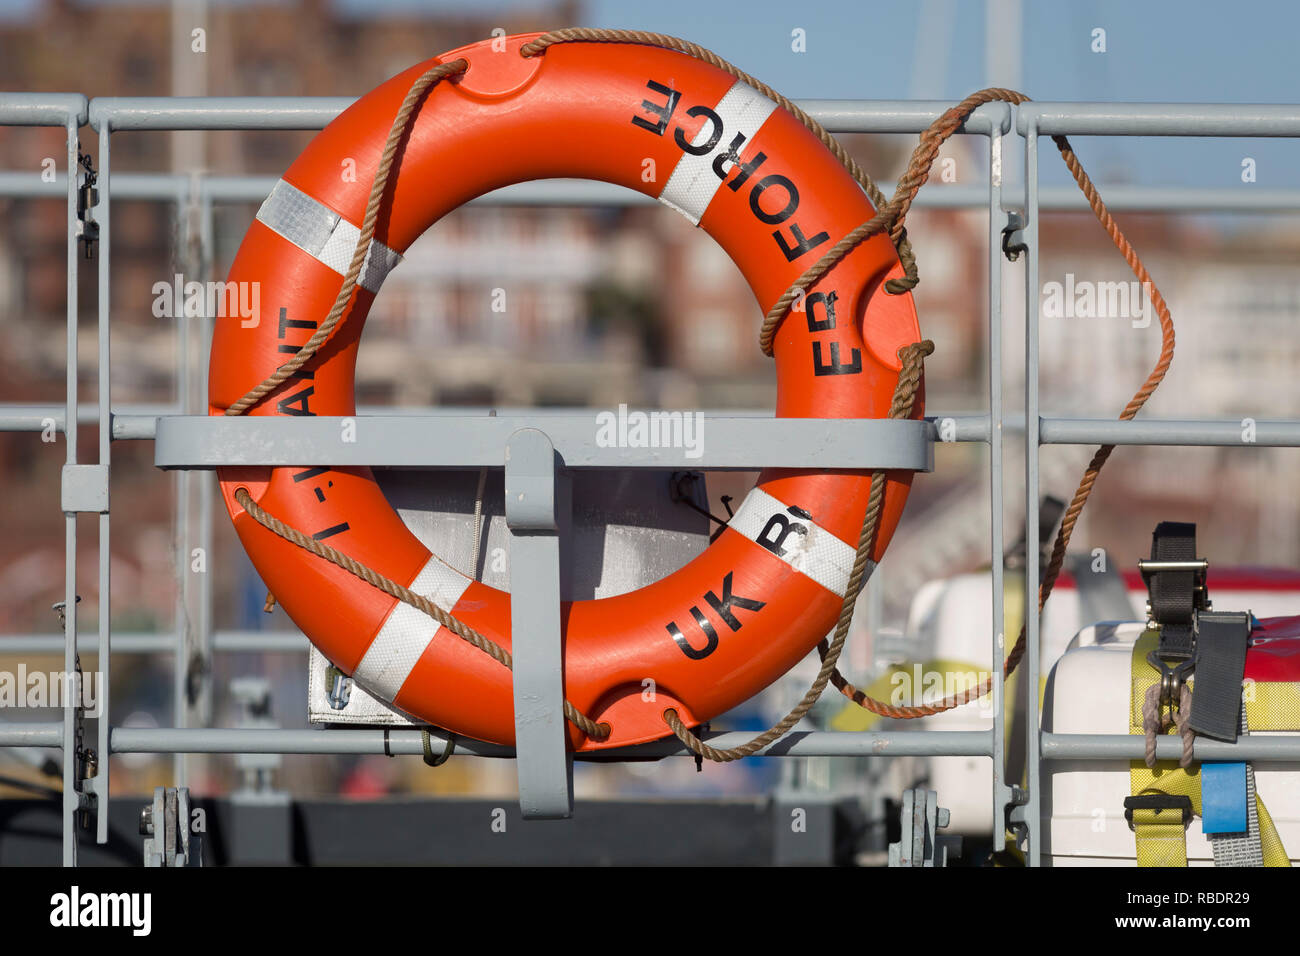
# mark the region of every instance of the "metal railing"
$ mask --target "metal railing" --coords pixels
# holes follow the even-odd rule
[[[66,672],[73,673],[78,650],[99,651],[103,712],[108,715],[112,653],[174,653],[176,727],[145,729],[98,724],[99,775],[78,782],[73,759],[63,761],[63,861],[76,863],[75,815],[91,798],[98,804],[98,842],[108,840],[109,759],[113,753],[177,753],[176,783],[184,781],[183,753],[421,753],[418,729],[257,730],[185,727],[186,635],[114,635],[111,630],[109,564],[111,519],[106,500],[113,440],[155,440],[157,464],[178,469],[178,502],[186,502],[196,475],[203,483],[197,533],[178,504],[183,562],[191,541],[210,542],[213,492],[211,476],[188,470],[225,465],[316,462],[342,463],[336,440],[324,445],[314,433],[328,422],[206,418],[195,402],[205,372],[178,367],[178,403],[168,408],[111,411],[110,299],[112,199],[154,199],[197,211],[199,246],[211,250],[214,203],[261,201],[274,178],[111,173],[111,134],[140,130],[225,129],[320,129],[352,102],[342,98],[112,98],[90,101],[79,95],[0,94],[0,125],[61,127],[67,132],[67,172],[48,183],[34,173],[0,172],[0,196],[67,197],[67,397],[62,405],[0,406],[0,431],[35,431],[52,424],[65,435],[66,637],[12,636],[10,650],[33,653],[63,648]],[[1093,421],[1039,416],[1039,218],[1045,209],[1086,209],[1073,187],[1039,189],[1038,147],[1040,135],[1300,137],[1300,107],[1139,104],[1026,104],[1014,110],[1003,103],[983,106],[966,122],[963,133],[987,140],[988,186],[941,186],[922,191],[917,205],[988,211],[988,412],[956,418],[955,440],[988,446],[991,514],[990,556],[1003,555],[1002,236],[1017,211],[1026,248],[1025,421],[1035,424],[1025,468],[1026,540],[1038,541],[1039,445],[1056,443],[1240,445],[1240,421]],[[1030,865],[1041,859],[1041,761],[1137,759],[1144,749],[1140,736],[1040,734],[1037,695],[1028,694],[1027,787],[1013,786],[1005,777],[1003,563],[993,560],[990,658],[994,725],[985,731],[866,733],[793,732],[764,752],[776,756],[965,755],[991,758],[993,833],[1000,833],[1008,819],[1021,829]],[[926,468],[937,431],[925,425],[888,431],[888,423],[803,420],[797,424],[739,416],[726,424],[753,432],[748,441],[710,450],[710,468],[742,468],[795,456],[803,466]],[[77,131],[88,124],[98,132],[98,404],[93,410],[78,401]],[[399,456],[405,465],[499,465],[511,430],[472,439],[461,416],[425,410],[371,432],[381,440],[355,448],[354,460],[374,464]],[[1300,191],[1128,187],[1102,189],[1111,208],[1192,211],[1300,211]],[[801,104],[833,132],[918,133],[947,108],[947,103],[820,100]],[[77,513],[99,513],[99,621],[96,639],[81,641],[76,607]],[[642,196],[598,184],[556,181],[510,187],[476,201],[515,204],[618,204],[648,202]],[[78,717],[74,702],[66,700],[61,723],[0,724],[0,746],[56,747],[73,754]],[[1197,739],[1196,756],[1204,759],[1300,760],[1300,738],[1252,736],[1232,745]],[[535,429],[588,455],[585,466],[664,467],[651,459],[604,461],[577,432],[573,417],[523,412],[511,425]],[[558,634],[518,634],[515,647],[537,649],[514,680],[543,688],[553,701],[558,680]],[[204,616],[195,629],[216,650],[294,651],[306,645],[296,634],[216,633]],[[556,780],[563,754],[519,751],[521,800],[525,806]],[[273,456],[214,454],[212,444],[225,428],[293,444],[293,451]],[[1022,197],[1003,196],[1003,144],[1012,134],[1024,141],[1025,179]],[[1300,421],[1259,422],[1256,443],[1300,448]],[[1038,687],[1041,669],[1036,603],[1027,603],[1026,686]],[[409,456],[387,438],[419,427],[429,440],[406,445],[453,449],[438,458]],[[78,426],[99,423],[98,462],[84,465],[76,456]],[[601,755],[690,756],[671,739]],[[832,427],[860,439],[816,452],[808,438]],[[511,748],[460,741],[458,751],[486,756],[517,756]],[[1036,594],[1040,575],[1038,554],[1029,548],[1025,593]],[[880,449],[889,437],[892,459],[856,452],[867,433]],[[733,746],[747,735],[723,733],[708,738],[716,746]],[[1160,757],[1176,757],[1178,740],[1159,740]],[[199,601],[210,609],[211,594],[204,574]],[[182,356],[189,355],[188,323],[181,323]],[[524,597],[542,609],[546,594]],[[555,808],[553,791],[537,802]]]

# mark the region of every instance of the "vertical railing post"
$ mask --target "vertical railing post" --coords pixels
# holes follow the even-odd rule
[[[516,745],[520,805],[524,818],[557,819],[572,817],[572,757],[567,748],[567,725],[563,710],[564,693],[561,618],[560,530],[569,520],[558,505],[568,500],[558,489],[557,454],[548,436],[535,428],[516,430],[507,443],[505,461],[505,515],[510,535],[509,567]]]
[[[195,619],[196,637],[203,664],[195,710],[201,724],[208,725],[212,720],[213,698],[213,606],[213,570],[211,566],[213,543],[213,507],[216,494],[216,473],[212,471],[199,471],[195,480],[199,500],[198,527],[198,544],[203,557],[203,571],[198,577],[199,594],[198,611]],[[205,178],[201,186],[199,238],[200,281],[214,278],[214,230],[212,198]],[[201,413],[208,408],[208,358],[211,348],[215,317],[205,307],[202,322],[198,366],[196,371],[198,395],[197,407]]]
[[[1003,663],[1006,653],[1004,605],[1004,562],[1002,427],[1003,416],[1001,351],[1002,345],[1002,278],[1003,262],[1001,238],[1009,219],[1002,208],[1003,142],[1005,122],[1001,119],[991,121],[989,136],[989,159],[990,163],[988,237],[989,296],[988,369],[989,434],[988,439],[991,522],[990,548],[992,601],[991,645],[993,727],[992,732],[993,807],[992,832],[995,850],[999,848],[1006,825],[1006,809],[1012,798],[1012,790],[1006,779],[1005,728],[1005,683],[1003,679]],[[1009,115],[1009,107],[1002,103],[1002,118]]]
[[[173,722],[179,729],[188,726],[187,683],[192,604],[189,566],[192,541],[190,500],[193,474],[188,468],[176,471],[174,482],[174,538],[177,593],[174,619],[175,649],[173,656]],[[177,406],[183,414],[194,414],[190,383],[191,347],[187,309],[178,302],[172,310],[173,329],[176,336],[176,372],[175,395]],[[175,260],[179,268],[190,274],[182,276],[181,283],[200,278],[192,272],[188,191],[179,187],[173,199],[179,248]],[[173,757],[173,787],[187,787],[187,754],[177,752]],[[206,313],[206,300],[202,308]]]
[[[78,289],[79,255],[77,228],[78,223],[79,135],[78,117],[69,115],[66,126],[68,175],[67,192],[67,356],[65,409],[64,414],[65,460],[68,467],[77,465],[78,419]],[[64,866],[74,866],[77,860],[76,823],[78,812],[76,739],[77,703],[82,689],[76,685],[72,700],[65,694],[63,720],[63,766],[62,861]],[[65,513],[64,673],[66,678],[76,673],[77,637],[77,513]]]
[[[99,161],[98,180],[100,196],[96,209],[96,220],[99,226],[97,327],[98,341],[98,462],[111,473],[112,429],[110,327],[111,316],[110,231],[111,178],[110,165],[111,120],[105,116],[99,128]],[[106,510],[99,515],[98,556],[98,629],[99,643],[97,659],[98,680],[96,703],[99,712],[97,742],[98,765],[96,776],[87,781],[86,789],[95,794],[97,803],[97,844],[107,844],[109,837],[110,758],[111,646],[111,560],[110,513]]]
[[[1039,396],[1039,286],[1038,129],[1036,116],[1031,116],[1025,132],[1025,215],[1024,237],[1026,246],[1025,301],[1025,457],[1026,551],[1024,604],[1025,614],[1026,652],[1020,680],[1025,689],[1025,707],[1027,793],[1024,819],[1027,829],[1026,863],[1031,866],[1040,865],[1042,824],[1041,820],[1039,692],[1040,681],[1038,596],[1040,580],[1039,554],[1039,459],[1040,445]]]

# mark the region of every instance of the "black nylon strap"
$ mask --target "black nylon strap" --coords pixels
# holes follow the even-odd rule
[[[1198,633],[1196,647],[1195,681],[1188,726],[1197,734],[1228,742],[1237,741],[1241,725],[1242,685],[1251,625],[1249,612],[1211,612],[1201,611],[1198,616]]]
[[[1191,571],[1160,571],[1152,574],[1149,581],[1149,593],[1153,619],[1162,626],[1158,654],[1161,659],[1170,661],[1191,659],[1193,652],[1193,613],[1195,605],[1195,573]],[[1195,524],[1179,522],[1160,522],[1153,533],[1151,559],[1161,561],[1192,561],[1196,560]]]

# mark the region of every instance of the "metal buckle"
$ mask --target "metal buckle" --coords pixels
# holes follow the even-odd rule
[[[1184,828],[1189,826],[1194,816],[1191,800],[1187,795],[1172,795],[1161,792],[1145,793],[1126,797],[1124,801],[1125,818],[1130,830],[1134,831],[1133,810],[1153,810],[1157,812],[1176,809],[1181,811],[1181,821]]]
[[[1148,663],[1160,673],[1160,710],[1167,708],[1171,711],[1180,709],[1181,691],[1183,684],[1195,666],[1195,659],[1183,660],[1172,667],[1165,661],[1159,658],[1155,650],[1146,655]]]
[[[1139,559],[1138,568],[1149,594],[1154,574],[1165,572],[1192,572],[1194,576],[1193,587],[1193,603],[1196,611],[1209,610],[1213,607],[1208,595],[1207,582],[1208,559],[1198,559],[1183,561],[1148,559]],[[1147,615],[1149,623],[1155,623],[1151,603],[1148,598],[1147,607]]]

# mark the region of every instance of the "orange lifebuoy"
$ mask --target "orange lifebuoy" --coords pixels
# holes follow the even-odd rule
[[[259,283],[264,318],[251,329],[237,318],[218,320],[210,365],[210,413],[219,415],[280,366],[322,323],[340,290],[390,125],[413,81],[433,65],[463,57],[470,65],[459,78],[437,85],[422,103],[402,147],[368,259],[345,318],[318,353],[249,415],[355,415],[354,368],[362,327],[383,277],[409,245],[439,218],[478,195],[520,181],[556,177],[604,180],[659,198],[701,226],[730,254],[765,309],[840,238],[875,213],[861,188],[809,129],[754,89],[701,60],[653,46],[565,43],[528,59],[519,53],[532,34],[467,46],[402,72],[361,99],[316,136],[279,182],[242,241],[228,280]],[[710,719],[756,694],[805,656],[832,627],[839,613],[868,499],[870,476],[861,472],[766,469],[724,532],[680,571],[635,592],[564,606],[565,697],[612,732],[599,742],[570,727],[572,747],[587,750],[645,742],[669,733],[662,714],[671,706],[689,726]],[[515,740],[511,673],[497,661],[448,634],[429,618],[257,525],[234,498],[243,487],[262,508],[432,600],[469,626],[510,648],[510,595],[468,579],[429,553],[405,527],[366,468],[220,468],[220,485],[236,530],[257,570],[289,616],[333,663],[371,693],[419,719],[471,737],[508,744]],[[778,417],[886,418],[901,366],[897,351],[920,338],[911,294],[888,295],[883,282],[904,273],[888,236],[877,235],[855,248],[812,288],[775,335]],[[889,472],[872,561],[878,560],[895,529],[910,486],[910,472]],[[653,703],[642,697],[644,679],[657,683]],[[356,176],[339,174],[350,159]],[[924,413],[920,393],[911,417]]]

